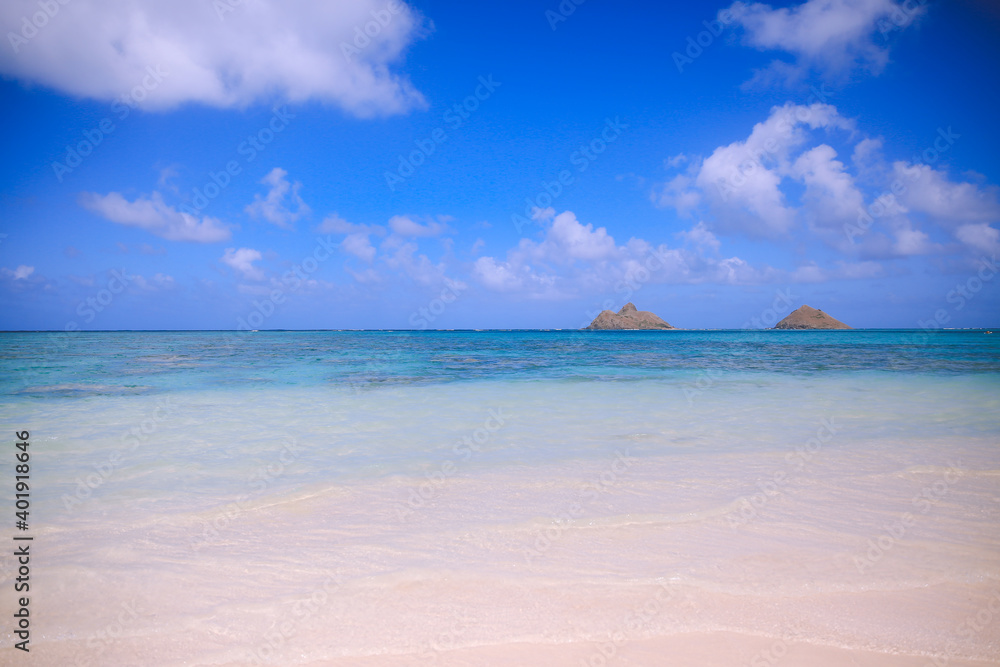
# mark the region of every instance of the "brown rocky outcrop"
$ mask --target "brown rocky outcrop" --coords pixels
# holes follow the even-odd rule
[[[776,324],[774,329],[853,329],[850,326],[834,318],[820,310],[814,309],[807,305],[803,305]]]
[[[585,329],[590,330],[651,330],[655,329],[666,330],[675,328],[653,313],[648,311],[638,311],[633,303],[628,302],[617,314],[609,310],[602,311]]]

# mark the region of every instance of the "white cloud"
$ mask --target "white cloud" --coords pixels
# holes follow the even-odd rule
[[[823,228],[832,229],[840,235],[844,221],[856,217],[858,209],[864,206],[864,197],[856,185],[853,176],[847,172],[844,164],[836,159],[837,153],[832,147],[822,144],[806,151],[797,158],[791,168],[790,175],[804,183],[803,206],[807,219],[814,228]]]
[[[154,283],[161,287],[171,287],[175,284],[175,280],[172,276],[165,274],[161,273],[157,273],[153,275],[152,279]]]
[[[676,155],[665,159],[664,161],[664,165],[669,168],[676,168],[688,161],[689,157],[682,153]]]
[[[556,217],[556,210],[552,207],[541,208],[536,206],[531,209],[531,219],[536,222],[542,223],[550,221]]]
[[[539,288],[551,288],[555,278],[546,279],[532,273],[529,267],[525,266],[514,268],[510,262],[499,262],[492,257],[481,257],[476,260],[473,269],[473,273],[484,286],[492,290],[504,292],[523,288],[526,282],[533,282],[534,292]]]
[[[880,263],[872,261],[856,262],[837,261],[834,269],[828,269],[818,266],[814,261],[800,266],[790,273],[790,281],[794,283],[820,283],[835,280],[854,280],[876,278],[884,276],[884,268]]]
[[[443,284],[446,279],[447,266],[443,261],[436,263],[432,262],[425,254],[418,254],[418,247],[416,243],[408,242],[382,243],[383,251],[393,250],[393,252],[385,252],[382,259],[389,268],[401,273],[417,284],[425,286],[433,286]]]
[[[376,253],[375,247],[371,244],[368,234],[362,233],[353,233],[346,236],[341,243],[341,248],[345,251],[369,263],[374,260]]]
[[[169,276],[164,273],[158,273],[147,280],[145,276],[137,274],[132,278],[132,284],[141,289],[153,292],[158,289],[169,289],[174,286],[174,280],[173,276]]]
[[[582,225],[572,212],[566,211],[556,216],[553,220],[544,245],[544,251],[552,257],[564,256],[569,259],[596,260],[610,259],[616,256],[618,250],[613,239],[604,227],[594,229],[592,224]]]
[[[656,204],[676,210],[680,217],[703,216],[704,222],[678,236],[698,246],[697,234],[716,234],[801,241],[814,238],[847,255],[864,260],[993,249],[994,224],[1000,219],[1000,188],[952,180],[946,172],[926,164],[890,163],[884,158],[882,139],[858,137],[853,121],[840,115],[834,107],[826,104],[788,105],[773,108],[767,120],[755,125],[748,138],[715,148],[708,158],[686,157],[682,173],[653,188],[651,195]],[[826,140],[846,139],[851,160],[844,162]],[[814,280],[819,274],[807,266],[797,270],[802,280]],[[948,244],[942,236],[950,236],[961,243]],[[680,165],[683,161],[671,160],[664,164]]]
[[[338,213],[334,213],[327,216],[316,229],[316,232],[330,234],[343,234],[358,233],[375,234],[379,236],[384,236],[386,232],[385,228],[379,225],[368,225],[351,223],[337,214]]]
[[[707,248],[717,253],[720,248],[720,241],[706,226],[704,222],[699,222],[690,230],[679,232],[677,236],[697,247],[702,248]]]
[[[390,69],[428,26],[422,17],[407,4],[380,0],[355,0],[351,2],[315,2],[308,0],[245,0],[239,3],[177,0],[170,2],[146,2],[142,0],[76,0],[58,5],[58,13],[30,39],[0,50],[0,73],[28,82],[45,85],[67,94],[109,101],[145,86],[141,105],[151,109],[169,109],[191,101],[217,107],[240,107],[278,97],[295,103],[313,99],[330,102],[358,116],[400,113],[425,103],[409,81]],[[0,4],[0,23],[20,32],[22,18],[39,12],[37,0],[10,0]],[[366,27],[375,22],[370,43],[358,49],[354,42],[364,45]],[[382,25],[374,21],[372,11],[382,17]],[[389,13],[390,6],[401,11]]]
[[[1000,205],[997,187],[983,189],[971,183],[951,181],[946,173],[924,164],[912,166],[902,161],[893,162],[894,177],[906,184],[906,190],[900,196],[901,201],[910,211],[924,213],[949,227],[970,223],[987,223],[1000,220]]]
[[[795,211],[788,204],[780,186],[783,179],[793,174],[789,155],[810,139],[808,130],[823,129],[853,130],[853,122],[839,115],[834,106],[816,103],[808,106],[788,104],[773,108],[767,120],[756,124],[747,139],[717,148],[700,165],[694,183],[715,212],[721,229],[741,231],[751,236],[772,237],[789,233],[795,222]]]
[[[344,219],[335,212],[326,217],[315,230],[320,233],[349,233],[355,230],[356,226]]]
[[[676,176],[659,187],[654,188],[651,197],[657,206],[674,208],[683,217],[689,217],[692,212],[702,201],[700,193],[692,187],[694,179],[690,174],[684,173]],[[675,161],[665,161],[666,165],[672,167],[678,166]]]
[[[25,280],[34,273],[35,269],[33,266],[20,265],[13,270],[5,268],[2,269],[3,274],[9,276],[13,280]]]
[[[432,237],[439,236],[449,230],[448,226],[443,223],[431,220],[425,224],[421,224],[408,216],[397,215],[392,217],[388,223],[389,229],[394,233],[400,236],[409,238],[424,237]]]
[[[962,242],[974,249],[990,254],[994,254],[1000,251],[1000,230],[997,229],[987,224],[967,224],[959,227],[956,231],[955,236]]]
[[[580,223],[572,212],[566,211],[555,216],[540,242],[524,238],[501,259],[490,256],[479,257],[473,265],[473,276],[485,287],[494,291],[513,292],[528,298],[555,299],[629,289],[648,281],[658,283],[756,283],[773,279],[777,274],[770,268],[756,269],[738,257],[719,259],[703,255],[700,251],[706,247],[714,250],[719,242],[702,225],[680,234],[698,247],[698,252],[686,249],[652,245],[645,240],[633,238],[619,246],[605,228]]]
[[[254,196],[254,202],[246,207],[246,211],[251,217],[263,219],[280,227],[290,229],[298,218],[308,214],[310,210],[298,193],[301,187],[301,182],[290,183],[286,178],[287,172],[279,167],[274,167],[259,183],[271,186],[266,196],[262,197],[258,194]],[[290,199],[291,204],[295,206],[294,212],[286,201]]]
[[[777,60],[755,77],[755,81],[766,83],[776,80],[794,81],[802,78],[812,69],[828,75],[843,76],[857,69],[878,75],[884,68],[890,58],[882,35],[894,16],[897,24],[903,16],[907,25],[925,10],[916,3],[909,3],[906,9],[902,9],[892,0],[809,0],[801,4],[776,9],[766,4],[737,2],[728,8],[735,20],[744,30],[744,43],[759,50],[783,51],[794,57],[794,63]]]
[[[930,237],[924,232],[916,229],[906,228],[895,230],[896,241],[893,248],[896,254],[907,256],[914,255],[928,254],[937,250],[937,246],[930,242]]]
[[[264,274],[259,268],[254,266],[252,262],[259,261],[262,257],[261,253],[255,249],[247,248],[227,248],[223,256],[220,261],[240,273],[242,277],[246,279],[259,281],[264,279]]]
[[[333,213],[327,216],[315,230],[320,233],[335,234],[346,234],[340,245],[343,251],[370,264],[376,259],[377,251],[369,238],[373,235],[384,237],[387,233],[385,227],[378,225],[353,224],[337,214]],[[369,268],[364,273],[358,273],[349,268],[348,272],[361,282],[377,282],[373,269]]]
[[[108,220],[115,223],[139,228],[168,240],[208,243],[230,239],[231,231],[217,219],[203,216],[200,221],[194,216],[177,210],[165,203],[160,193],[155,191],[150,197],[141,196],[131,202],[125,199],[122,194],[115,191],[103,196],[93,193],[82,193],[80,201],[82,206],[99,214]]]

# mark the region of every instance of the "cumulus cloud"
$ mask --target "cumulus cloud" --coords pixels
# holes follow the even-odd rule
[[[179,211],[165,203],[160,192],[154,191],[150,197],[140,196],[133,201],[128,201],[121,193],[113,192],[103,196],[95,193],[82,193],[80,200],[81,205],[114,223],[139,228],[168,240],[208,243],[223,241],[230,238],[231,232],[222,222],[215,218],[207,217],[198,218],[185,212]]]
[[[420,219],[404,215],[397,215],[390,218],[386,226],[352,223],[335,213],[326,217],[316,230],[322,233],[344,234],[339,246],[345,253],[370,265],[361,271],[355,266],[345,265],[345,271],[360,283],[384,283],[391,272],[406,278],[408,282],[426,287],[449,285],[464,289],[466,284],[448,276],[450,268],[447,259],[450,253],[451,238],[441,238],[451,231],[447,224],[452,218],[442,215]],[[446,251],[442,257],[434,261],[420,249],[421,239],[438,239],[435,245],[442,244]],[[372,236],[384,239],[376,246],[373,242]]]
[[[694,181],[691,174],[679,174],[661,186],[655,187],[651,195],[653,202],[659,206],[674,208],[683,217],[689,217],[691,213],[701,202],[700,193],[692,187]],[[669,161],[665,161],[668,166],[677,166]],[[694,169],[695,174],[698,169]]]
[[[473,267],[473,275],[488,289],[501,292],[520,291],[525,291],[534,296],[558,296],[555,287],[556,277],[551,275],[540,275],[533,271],[530,266],[511,261],[499,261],[492,257],[478,257]]]
[[[346,235],[340,244],[341,249],[349,254],[370,264],[375,260],[377,251],[370,238],[373,235],[382,237],[386,235],[386,229],[380,225],[368,225],[351,223],[334,212],[326,217],[316,230],[320,233]],[[373,282],[371,275],[363,273],[364,282]]]
[[[1000,251],[1000,230],[997,229],[987,224],[968,224],[960,226],[956,230],[956,237],[962,242],[973,248],[989,254],[994,254]]]
[[[901,202],[911,211],[923,213],[948,226],[956,226],[969,223],[986,223],[1000,220],[1000,204],[998,200],[998,189],[994,187],[984,189],[972,183],[952,181],[946,173],[925,164],[912,165],[901,161],[893,163],[894,177],[907,184],[906,190],[900,196]]]
[[[290,229],[295,221],[311,211],[299,195],[301,187],[301,182],[290,183],[287,179],[287,171],[276,166],[259,183],[270,186],[268,193],[263,197],[258,194],[254,196],[254,201],[244,209],[252,218],[263,219],[282,228]]]
[[[384,236],[386,232],[385,228],[379,225],[368,225],[351,223],[336,213],[328,215],[317,227],[316,231],[320,233],[333,234],[342,234],[359,233],[375,234],[380,236]]]
[[[768,119],[755,125],[747,139],[716,148],[711,155],[702,161],[693,180],[690,198],[704,198],[715,212],[723,227],[739,229],[751,236],[772,237],[788,233],[795,222],[795,216],[780,186],[783,179],[790,175],[793,167],[789,156],[810,139],[810,130],[853,130],[853,122],[841,116],[832,105],[816,103],[808,106],[788,104],[773,108]],[[666,205],[677,204],[673,201],[666,201]]]
[[[0,73],[27,82],[41,84],[71,95],[110,101],[150,83],[150,70],[158,71],[160,80],[140,103],[150,109],[168,109],[190,102],[219,107],[238,107],[278,97],[295,103],[312,99],[330,102],[359,117],[398,113],[425,103],[407,78],[391,71],[406,50],[429,26],[419,13],[401,1],[357,0],[350,2],[314,2],[310,0],[257,0],[238,3],[177,0],[168,3],[137,0],[78,0],[59,4],[58,12],[34,35],[0,50]],[[22,18],[40,11],[36,0],[12,0],[0,4],[0,22],[21,37]]]
[[[703,221],[698,223],[692,229],[680,232],[676,235],[680,238],[697,247],[710,250],[715,252],[719,251],[721,244],[719,240],[707,227]]]
[[[13,280],[25,280],[34,273],[35,269],[33,266],[20,265],[13,270],[5,268],[2,269],[3,274],[9,277]]]
[[[667,161],[666,166],[688,165],[651,191],[652,200],[662,207],[675,209],[681,217],[700,216],[704,222],[679,237],[698,246],[698,234],[742,235],[751,238],[806,240],[812,237],[841,252],[865,260],[990,249],[1000,214],[1000,188],[952,179],[946,171],[927,164],[886,160],[881,138],[857,137],[856,124],[828,104],[788,105],[773,108],[767,120],[755,125],[747,138],[714,149],[709,157]],[[809,281],[819,273],[807,267],[799,271],[799,276]],[[848,144],[845,160],[829,142]]]
[[[149,291],[155,291],[161,289],[170,289],[175,285],[175,281],[173,277],[169,275],[161,273],[157,273],[148,279],[142,275],[137,274],[132,277],[131,284],[142,290]]]
[[[717,239],[702,225],[682,233],[698,250],[654,245],[642,239],[633,238],[619,246],[605,228],[581,223],[572,212],[566,211],[555,216],[549,224],[541,241],[523,239],[501,259],[493,256],[479,257],[473,264],[472,276],[485,287],[493,291],[514,293],[531,298],[551,299],[568,298],[584,293],[607,292],[649,281],[660,283],[755,283],[772,279],[777,275],[772,268],[757,269],[738,257],[719,259],[702,253],[703,248],[717,249]]]
[[[797,283],[820,283],[840,279],[865,279],[882,277],[885,273],[884,267],[880,263],[872,261],[858,262],[837,261],[833,268],[824,268],[812,262],[799,266],[790,273],[790,282]]]
[[[254,266],[252,262],[259,261],[262,257],[261,253],[255,249],[247,248],[227,248],[220,261],[238,272],[243,278],[251,280],[259,281],[264,279],[264,273],[259,268]]]
[[[376,253],[376,249],[372,244],[368,234],[364,233],[353,233],[347,235],[341,243],[341,248],[350,254],[369,263],[374,260]]]
[[[907,25],[924,12],[923,6],[911,2],[904,7],[891,0],[809,0],[802,4],[774,9],[768,4],[736,2],[728,8],[736,23],[743,28],[743,40],[746,45],[764,51],[782,51],[792,56],[794,61],[776,60],[754,77],[756,82],[794,81],[803,78],[811,69],[827,75],[843,76],[855,71],[864,71],[878,76],[890,59],[884,36],[889,30]]]
[[[381,244],[385,253],[382,259],[387,267],[398,272],[417,284],[425,286],[434,286],[444,284],[448,267],[444,261],[432,262],[426,254],[419,253],[418,244],[411,242],[404,242],[400,243],[392,241],[390,236],[390,242]],[[464,283],[457,283],[464,289]]]
[[[432,237],[439,236],[448,231],[447,225],[442,222],[430,220],[424,225],[408,216],[398,215],[392,217],[388,223],[389,229],[394,233],[400,236],[412,238],[421,237]]]
[[[849,219],[865,201],[852,176],[847,172],[844,163],[838,160],[836,151],[828,145],[822,144],[806,151],[797,158],[791,167],[790,174],[805,185],[804,201],[813,225],[842,227],[844,219]]]

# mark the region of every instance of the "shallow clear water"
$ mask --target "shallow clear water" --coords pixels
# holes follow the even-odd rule
[[[720,631],[762,641],[920,657],[949,655],[948,640],[959,642],[950,662],[997,658],[1000,620],[966,638],[959,625],[1000,590],[1000,339],[979,331],[486,332],[150,332],[0,334],[0,416],[8,431],[29,430],[32,436],[32,525],[38,550],[38,658],[46,664],[185,664],[309,664],[366,657],[429,665],[427,655],[455,665],[461,652],[530,645],[538,651],[580,650],[620,632],[635,646]],[[676,602],[628,630],[629,610],[669,584]],[[94,639],[132,602],[140,608],[114,640]],[[294,613],[296,601],[314,594],[326,600],[306,617]],[[13,457],[0,458],[9,503]],[[575,656],[551,657],[551,664],[579,664]],[[293,631],[280,631],[281,619],[295,620]]]

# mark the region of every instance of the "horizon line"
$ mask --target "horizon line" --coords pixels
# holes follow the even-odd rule
[[[368,329],[358,328],[300,329],[260,329],[256,330],[238,329],[107,329],[89,330],[79,329],[70,331],[42,329],[0,330],[1,334],[18,333],[52,333],[67,334],[90,333],[294,333],[339,332],[433,333],[438,332],[468,333],[503,332],[582,332],[595,333],[618,332],[677,332],[681,331],[750,332],[774,331],[779,332],[810,331],[846,332],[853,331],[912,331],[931,332],[954,331],[990,331],[994,329],[1000,329],[999,325],[994,327],[945,328],[930,329],[911,327],[876,327],[841,329],[833,329],[751,328],[682,328],[676,327],[669,329],[599,329],[577,328],[463,328],[441,329],[405,329],[383,328]]]

